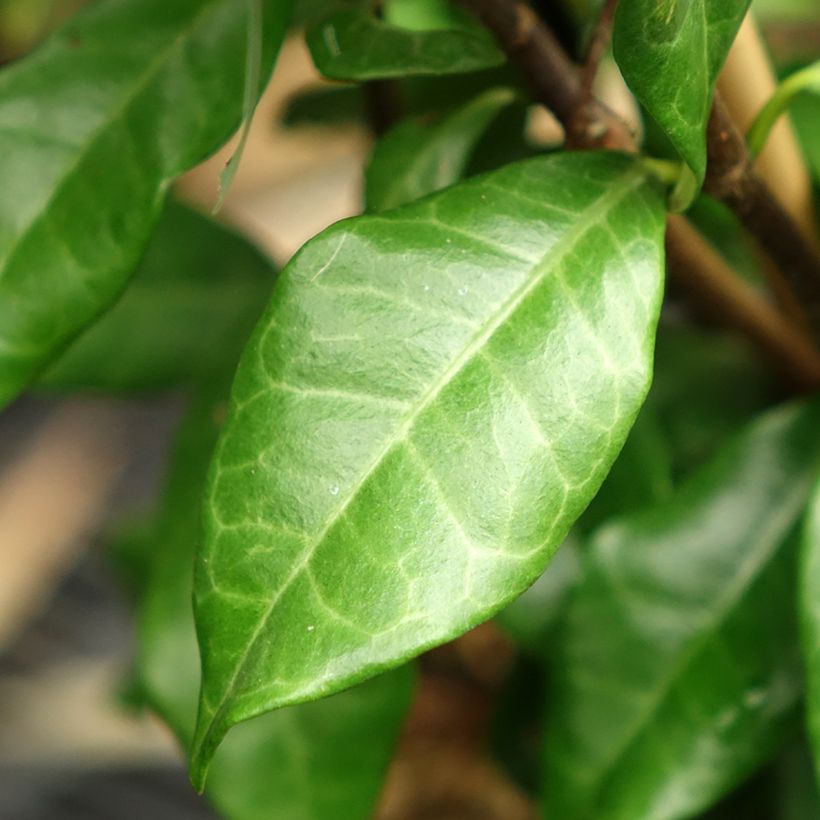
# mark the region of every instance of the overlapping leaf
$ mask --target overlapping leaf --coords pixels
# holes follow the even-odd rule
[[[759,364],[739,341],[718,331],[705,331],[662,322],[657,335],[653,384],[646,401],[621,453],[600,489],[541,578],[497,616],[500,624],[516,641],[536,655],[548,656],[554,646],[553,633],[582,571],[581,555],[591,531],[613,519],[668,501],[678,485],[709,459],[734,432],[761,412],[772,401],[771,390]]]
[[[677,151],[690,168],[694,179],[679,186],[680,207],[687,205],[703,180],[706,164],[706,127],[717,77],[751,0],[622,0],[618,5],[613,34],[614,54],[625,80],[644,106],[665,132]]]
[[[380,789],[396,736],[409,702],[412,674],[406,666],[327,700],[286,709],[236,728],[218,755],[208,785],[208,796],[229,820],[328,820],[360,820],[368,815]],[[207,466],[224,408],[218,398],[222,390],[210,390],[194,404],[181,429],[157,526],[145,545],[149,569],[140,616],[137,669],[140,691],[150,704],[172,727],[187,749],[193,732],[199,683],[199,664],[191,601],[194,550],[199,538],[200,507]],[[356,749],[356,755],[339,753]]]
[[[219,146],[239,123],[242,115],[247,5],[233,0],[112,0],[88,6],[30,56],[0,73],[0,399],[0,405],[8,401],[91,320],[116,299],[137,262],[158,214],[168,182]],[[268,5],[264,19],[264,71],[269,72],[283,32],[290,3],[286,0]]]
[[[253,325],[258,318],[274,281],[271,264],[245,241],[214,222],[177,203],[169,201],[145,255],[124,294],[110,311],[85,331],[38,381],[38,386],[48,389],[84,389],[114,392],[161,388],[211,378],[214,373],[224,373],[234,365]]]
[[[366,174],[366,200],[369,211],[381,211],[407,203],[452,184],[461,178],[472,150],[488,126],[501,110],[512,102],[515,93],[507,89],[494,89],[486,92],[447,116],[443,121],[427,128],[414,120],[408,120],[398,125],[377,143]]]
[[[237,372],[230,415],[213,464],[196,593],[196,611],[205,671],[193,775],[200,783],[214,748],[231,724],[275,707],[328,694],[452,637],[489,616],[533,582],[597,488],[620,449],[647,389],[662,280],[663,197],[638,160],[618,154],[558,154],[512,165],[387,213],[338,223],[309,243],[286,268]]]
[[[688,484],[671,502],[604,529],[595,540],[568,614],[557,655],[551,696],[544,794],[549,815],[566,819],[594,817],[604,820],[660,820],[692,816],[724,793],[769,756],[791,724],[802,688],[791,599],[794,589],[794,535],[820,463],[820,404],[816,402],[777,409],[749,428]]]
[[[437,75],[465,73],[494,67],[502,64],[505,58],[488,33],[475,26],[464,28],[417,30],[397,26],[378,18],[365,8],[336,11],[308,32],[307,41],[314,62],[321,73],[331,79],[360,81],[414,75]]]

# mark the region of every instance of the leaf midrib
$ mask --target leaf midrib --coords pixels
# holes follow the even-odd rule
[[[759,554],[768,540],[770,531],[789,531],[783,524],[789,520],[796,521],[800,510],[804,505],[807,492],[805,487],[799,486],[778,509],[786,511],[770,530],[764,532],[748,560],[748,564],[729,587],[717,609],[716,614],[684,651],[667,676],[662,679],[648,708],[638,719],[617,751],[601,769],[603,773],[595,789],[596,797],[595,805],[609,785],[623,759],[637,742],[665,703],[675,684],[684,674],[710,638],[714,636],[733,613],[743,596],[777,556],[784,545],[784,538],[779,539],[779,545],[770,550],[768,557],[761,562]]]
[[[224,0],[205,0],[204,4],[196,11],[189,24],[149,61],[132,89],[117,106],[112,109],[101,124],[89,134],[69,167],[52,189],[48,197],[29,223],[17,236],[10,246],[0,266],[0,282],[4,273],[12,263],[20,247],[50,211],[56,199],[90,154],[98,142],[107,132],[114,122],[122,118],[124,114],[138,99],[145,89],[165,65],[171,54],[180,48],[183,42],[189,39],[204,17],[211,13],[216,5],[221,4]],[[157,188],[161,184],[165,177],[161,172],[157,181]]]
[[[331,528],[342,515],[364,485],[389,453],[406,438],[417,419],[439,394],[482,349],[493,335],[529,295],[564,258],[574,250],[575,244],[581,237],[635,188],[646,180],[646,173],[641,167],[633,165],[618,178],[610,183],[606,192],[585,211],[580,214],[578,220],[564,236],[548,250],[549,260],[545,255],[534,267],[536,272],[511,294],[485,329],[475,335],[462,352],[438,378],[400,425],[394,436],[387,440],[363,474],[313,541],[275,594],[252,634],[217,707],[212,709],[208,727],[196,745],[195,760],[207,746],[212,734],[221,732],[221,723],[230,707],[229,701],[242,678],[248,671],[248,660],[281,598],[305,568]]]

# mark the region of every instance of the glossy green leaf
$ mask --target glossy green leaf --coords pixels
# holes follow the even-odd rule
[[[234,365],[268,297],[274,279],[270,263],[244,239],[182,205],[169,201],[142,261],[123,296],[101,319],[87,329],[40,379],[38,385],[47,389],[86,389],[113,392],[155,389],[212,378]]]
[[[307,33],[307,42],[315,65],[324,76],[332,79],[361,81],[410,75],[434,75],[466,73],[501,65],[505,58],[488,33],[477,27],[417,31],[393,25],[376,17],[365,9],[346,9],[332,14]]]
[[[532,583],[600,484],[621,447],[647,389],[662,281],[663,196],[637,159],[609,153],[564,153],[511,165],[385,214],[340,222],[306,245],[286,268],[237,372],[230,414],[211,473],[205,537],[196,592],[196,611],[205,672],[193,776],[201,784],[212,751],[231,724],[267,710],[330,693],[446,640],[487,618]]]
[[[88,323],[116,299],[137,262],[159,213],[169,181],[205,157],[224,141],[241,120],[247,34],[247,5],[233,0],[110,0],[89,5],[27,58],[0,73],[0,401],[5,404]],[[263,67],[268,74],[285,27],[289,1],[271,3],[265,18]]]
[[[508,89],[492,89],[447,116],[439,123],[426,127],[414,120],[406,120],[394,128],[377,143],[365,176],[367,208],[371,211],[382,211],[407,203],[453,184],[462,177],[473,149],[490,123],[514,98],[514,92]]]
[[[791,599],[794,593],[795,533],[820,463],[820,404],[816,402],[779,407],[745,430],[683,488],[672,501],[600,530],[589,551],[582,582],[575,591],[557,653],[551,692],[544,791],[548,816],[569,820],[594,817],[598,820],[662,820],[689,817],[706,807],[769,757],[790,726],[802,689]]]
[[[235,728],[214,762],[207,790],[208,796],[229,820],[328,820],[361,820],[370,814],[411,696],[412,671],[406,666],[329,699],[280,711]],[[185,748],[189,746],[194,726],[200,674],[191,600],[194,551],[199,538],[201,500],[207,467],[225,405],[208,393],[195,403],[181,427],[158,522],[144,549],[150,557],[149,572],[139,620],[137,673],[141,695],[174,730]]]
[[[621,0],[617,9],[613,34],[614,54],[626,82],[666,134],[694,176],[693,195],[702,182],[706,165],[706,127],[717,77],[751,0]],[[678,206],[686,206],[689,201],[679,201]]]

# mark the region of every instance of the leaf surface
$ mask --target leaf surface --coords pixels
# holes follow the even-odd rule
[[[236,0],[113,0],[89,5],[31,55],[0,73],[0,298],[0,405],[6,403],[68,342],[119,295],[138,260],[158,216],[168,182],[215,150],[241,121],[247,29],[247,5]],[[264,19],[264,74],[269,73],[285,27],[289,1],[271,3]]]
[[[660,192],[638,160],[615,154],[557,154],[512,165],[385,214],[340,222],[307,244],[285,269],[237,371],[229,419],[217,451],[209,485],[205,537],[196,584],[196,612],[205,671],[193,776],[201,784],[212,751],[231,724],[273,708],[328,694],[447,640],[488,617],[532,583],[597,489],[622,445],[648,387],[654,334],[661,295],[663,210]]]
[[[229,820],[269,820],[281,817],[290,820],[357,820],[370,815],[410,698],[413,677],[410,668],[403,667],[326,700],[285,709],[237,727],[220,750],[213,767],[206,794]],[[149,573],[140,610],[138,636],[138,662],[139,690],[150,706],[173,728],[183,746],[188,749],[194,728],[200,669],[191,601],[194,552],[199,539],[201,500],[209,459],[219,428],[217,419],[224,415],[223,391],[212,387],[195,401],[181,427],[174,450],[171,469],[157,524],[143,548],[148,558]]]
[[[442,122],[426,127],[411,119],[399,124],[377,143],[365,176],[367,208],[371,211],[382,211],[407,203],[457,182],[463,175],[473,149],[491,122],[514,98],[514,92],[508,89],[491,89],[445,117]]]
[[[793,610],[787,605],[794,593],[795,532],[820,463],[819,402],[778,408],[748,428],[687,484],[671,502],[602,529],[593,541],[582,579],[570,605],[555,660],[547,741],[545,794],[547,815],[566,819],[594,817],[603,820],[663,820],[693,816],[731,788],[771,754],[790,726],[802,691]]]
[[[122,296],[112,308],[85,331],[38,381],[38,386],[47,389],[122,392],[165,388],[184,383],[206,380],[234,366],[256,320],[260,315],[273,283],[273,271],[269,262],[246,241],[213,221],[172,200],[167,205],[143,259]]]
[[[504,63],[505,58],[488,33],[479,27],[424,30],[404,28],[379,19],[365,9],[346,9],[330,15],[308,31],[307,42],[315,65],[324,76],[332,79],[360,81],[417,75],[437,75],[466,73],[494,67]]]
[[[716,79],[751,0],[623,0],[618,4],[613,31],[613,53],[627,84],[661,127],[694,176],[694,189],[689,192],[690,196],[701,186],[706,168],[706,125],[711,107]],[[690,203],[682,201],[680,207]]]

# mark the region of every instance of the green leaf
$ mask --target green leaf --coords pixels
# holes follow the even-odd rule
[[[777,121],[799,95],[806,93],[820,94],[820,60],[791,74],[779,84],[776,90],[756,117],[748,132],[747,140],[750,153],[755,156],[761,151],[772,129]]]
[[[808,729],[814,755],[815,771],[820,779],[820,483],[815,487],[807,516],[802,548],[800,575],[800,606],[802,633],[802,646],[807,679],[807,701],[806,705]]]
[[[621,0],[617,9],[613,33],[614,54],[626,82],[666,134],[694,176],[694,180],[685,174],[678,192],[682,197],[685,186],[690,196],[673,203],[679,208],[687,206],[703,181],[706,164],[706,126],[713,98],[715,82],[751,0]]]
[[[778,820],[816,820],[820,815],[820,793],[807,741],[802,735],[798,740],[789,745],[775,763],[773,774],[775,781],[775,791],[778,803],[777,816]]]
[[[715,330],[706,332],[698,328],[661,323],[657,338],[655,367],[656,375],[647,402],[655,412],[664,437],[668,444],[672,467],[672,481],[675,486],[709,460],[734,433],[771,404],[776,394],[770,374],[744,341],[726,333]]]
[[[588,533],[608,519],[641,509],[668,499],[673,493],[671,445],[662,426],[650,392],[650,396],[641,411],[618,458],[598,493],[578,521],[578,525],[582,532]]]
[[[157,218],[169,182],[217,148],[241,121],[246,42],[246,5],[235,0],[114,0],[89,5],[30,56],[0,73],[0,297],[0,406],[9,400],[88,323],[117,298],[137,262]],[[269,73],[284,30],[289,2],[274,3],[265,18],[264,73]]]
[[[385,20],[391,24],[404,28],[421,31],[458,27],[463,24],[463,12],[445,0],[385,0],[383,4],[383,15]]]
[[[262,52],[264,45],[264,36],[263,32],[264,20],[263,0],[246,0],[248,7],[248,26],[242,118],[239,140],[236,148],[220,174],[218,197],[213,209],[214,214],[220,210],[236,175],[249,138],[253,117],[261,90]]]
[[[732,787],[771,754],[789,727],[802,690],[792,608],[783,604],[793,597],[795,532],[820,462],[820,402],[779,407],[748,428],[687,484],[672,501],[599,531],[589,553],[582,582],[575,591],[557,653],[548,720],[545,793],[548,816],[605,820],[668,820],[694,815]]]
[[[171,200],[167,206],[145,255],[122,298],[103,317],[84,332],[40,379],[37,386],[48,389],[83,389],[115,392],[165,388],[183,383],[200,382],[233,367],[267,299],[273,282],[273,271],[269,262],[245,240],[214,222]]]
[[[473,150],[486,129],[499,112],[514,100],[515,93],[508,89],[492,89],[450,114],[437,124],[425,127],[414,120],[406,120],[394,128],[377,143],[365,176],[367,208],[372,211],[381,211],[402,205],[455,183],[462,177]]]
[[[795,98],[791,106],[790,116],[814,180],[820,183],[820,140],[817,139],[817,135],[820,130],[820,95],[810,94],[803,94]]]
[[[366,120],[366,104],[363,86],[339,84],[299,90],[288,99],[281,121],[282,126],[292,128],[304,126],[313,127],[334,127],[362,123]]]
[[[550,652],[553,632],[569,601],[573,589],[580,579],[582,568],[581,546],[579,535],[572,530],[564,541],[541,576],[517,598],[497,614],[496,621],[513,640],[530,655],[546,659]]]
[[[324,76],[332,79],[360,81],[414,75],[436,75],[472,72],[500,65],[506,60],[488,33],[478,27],[418,31],[393,25],[377,18],[366,10],[345,9],[332,14],[307,33],[307,42],[315,65]]]
[[[600,484],[626,437],[648,387],[655,325],[661,296],[663,212],[661,193],[638,159],[607,153],[562,153],[505,167],[380,216],[366,216],[334,225],[304,247],[285,270],[237,371],[229,419],[212,468],[195,607],[205,672],[192,777],[200,784],[215,747],[231,724],[279,706],[322,696],[398,663],[483,621],[532,583]]]
[[[236,728],[214,762],[208,786],[208,796],[230,820],[268,820],[278,816],[290,820],[358,820],[370,814],[411,695],[412,672],[406,666],[327,700],[286,709]],[[138,649],[139,690],[148,703],[174,730],[187,749],[193,732],[199,681],[199,662],[191,601],[194,551],[199,538],[200,506],[207,468],[224,408],[219,389],[207,392],[194,403],[180,430],[158,523],[144,550],[150,557],[150,570],[139,620]],[[356,753],[340,755],[339,749]]]

